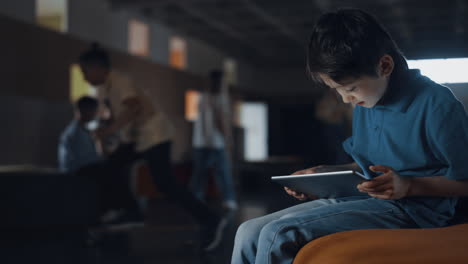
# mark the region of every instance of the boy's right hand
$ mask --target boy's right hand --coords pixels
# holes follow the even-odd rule
[[[308,200],[314,200],[318,198],[315,196],[299,192],[296,191],[287,187],[284,187],[284,190],[290,195],[294,197],[299,200],[303,201]]]
[[[294,173],[290,175],[294,175],[309,174],[315,173],[331,171],[335,170],[333,166],[319,165],[321,166],[318,166],[302,170],[294,172]],[[315,200],[319,198],[312,194],[307,194],[300,192],[294,190],[288,187],[284,187],[284,190],[290,195],[294,197],[299,200],[304,201],[309,199],[311,200]]]

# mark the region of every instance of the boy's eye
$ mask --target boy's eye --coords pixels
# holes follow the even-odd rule
[[[358,87],[355,86],[351,87],[352,88],[345,90],[348,92],[352,92],[356,90],[357,88]]]

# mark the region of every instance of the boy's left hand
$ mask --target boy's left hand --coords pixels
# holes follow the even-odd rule
[[[377,198],[388,200],[393,200],[400,199],[407,196],[411,185],[411,180],[409,179],[403,178],[390,167],[382,165],[369,166],[371,171],[376,172],[382,172],[383,174],[368,181],[362,183],[357,186],[360,192],[366,192],[371,196]]]

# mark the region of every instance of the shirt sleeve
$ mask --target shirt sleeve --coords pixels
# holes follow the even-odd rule
[[[345,152],[349,155],[353,154],[352,153],[353,139],[353,137],[351,137],[347,138],[344,142],[343,140],[342,146]]]
[[[457,102],[449,105],[438,107],[429,117],[427,121],[428,125],[427,126],[428,141],[430,148],[437,159],[447,167],[446,172],[444,176],[453,180],[457,180],[468,179],[468,162],[466,154],[468,150],[468,117],[461,103],[457,101]]]

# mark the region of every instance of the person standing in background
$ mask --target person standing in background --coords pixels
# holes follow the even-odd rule
[[[232,137],[230,127],[230,121],[229,112],[225,109],[230,106],[226,89],[223,79],[223,71],[215,70],[210,73],[210,85],[205,88],[200,97],[198,108],[198,118],[194,121],[194,126],[192,142],[193,148],[193,173],[190,183],[190,187],[195,196],[202,201],[205,201],[208,182],[210,175],[210,168],[214,169],[215,182],[222,196],[222,205],[225,209],[234,210],[238,208],[236,197],[231,171],[231,166],[228,151]]]

